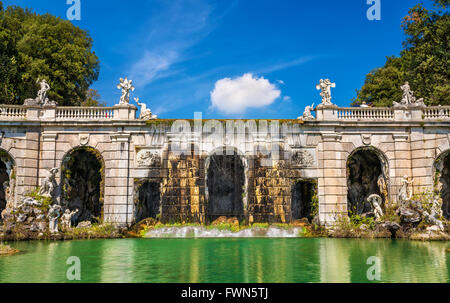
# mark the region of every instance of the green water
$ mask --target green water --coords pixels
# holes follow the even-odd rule
[[[241,282],[257,283],[262,282],[364,282],[369,282],[365,274],[370,266],[366,264],[368,257],[375,256],[380,258],[381,282],[431,282],[450,283],[450,253],[445,251],[450,248],[450,242],[439,242],[431,243],[385,240],[311,239],[125,239],[121,240],[105,240],[61,242],[37,242],[9,243],[24,252],[15,256],[0,257],[0,282],[67,282],[66,273],[69,267],[66,263],[68,256],[78,256],[81,261],[81,282],[198,282],[202,283]]]

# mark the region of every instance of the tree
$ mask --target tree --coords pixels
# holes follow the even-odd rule
[[[99,78],[99,59],[92,50],[92,40],[87,32],[75,26],[70,22],[48,14],[38,15],[29,10],[14,6],[0,10],[0,103],[7,104],[22,104],[26,98],[34,98],[38,89],[36,79],[45,79],[51,86],[49,98],[58,102],[59,105],[80,105],[86,98],[90,85]]]
[[[89,89],[86,95],[86,97],[85,99],[80,105],[84,107],[91,107],[106,106],[106,104],[105,103],[100,101],[101,97],[97,90],[91,89]]]
[[[400,87],[404,82],[408,81],[418,98],[424,98],[427,105],[450,105],[449,60],[450,14],[441,10],[449,6],[450,0],[435,0],[435,9],[430,11],[426,9],[420,4],[409,10],[409,14],[403,19],[402,26],[407,38],[403,43],[403,49],[399,58],[393,57],[388,57],[385,66],[369,73],[366,77],[365,85],[357,92],[357,96],[352,105],[360,104],[364,101],[369,102],[376,106],[390,106],[395,101],[400,101],[402,93]]]

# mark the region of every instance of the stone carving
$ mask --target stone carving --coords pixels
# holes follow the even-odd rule
[[[368,134],[362,134],[361,136],[363,144],[367,145],[371,145],[371,143],[372,135]]]
[[[402,182],[402,186],[399,192],[398,197],[398,201],[399,201],[401,205],[403,205],[410,201],[412,197],[412,184],[414,183],[414,179],[413,178],[410,182],[409,177],[405,175],[402,179],[401,182]]]
[[[83,146],[88,144],[89,143],[90,135],[88,134],[80,134],[79,137],[81,146],[82,144]]]
[[[40,88],[35,99],[26,99],[24,105],[29,106],[55,106],[58,104],[54,101],[50,101],[48,97],[48,92],[51,88],[49,84],[47,83],[45,79],[41,81],[40,82],[39,79],[35,82],[39,84]]]
[[[382,201],[382,197],[376,194],[371,194],[367,199],[367,200],[372,206],[375,218],[375,221],[379,222],[383,216],[384,215],[381,207]]]
[[[77,208],[76,210],[71,212],[69,209],[66,209],[64,213],[61,218],[62,227],[65,229],[71,229],[72,225],[72,219],[74,215],[78,213],[79,210]]]
[[[120,105],[129,104],[130,96],[130,91],[134,91],[135,88],[134,87],[132,84],[132,80],[128,80],[127,77],[125,79],[121,78],[120,77],[120,82],[117,87],[118,89],[122,90],[122,94],[120,100]]]
[[[414,97],[414,93],[411,89],[408,82],[406,82],[401,88],[403,92],[402,100],[399,102],[393,102],[395,108],[396,107],[425,107],[424,100],[423,98],[420,99],[416,99],[415,95]]]
[[[49,176],[44,179],[42,185],[41,190],[40,188],[39,194],[46,197],[53,197],[54,195],[54,191],[57,186],[55,177],[59,170],[58,168],[54,168],[50,170],[49,171]]]
[[[385,206],[389,204],[388,189],[386,179],[382,173],[378,178],[377,183],[379,190],[383,197],[385,202]]]
[[[306,107],[302,117],[297,118],[300,120],[307,121],[315,120],[315,118],[312,114],[311,112],[314,110],[314,103],[312,106],[308,106]]]
[[[159,165],[161,160],[159,155],[149,150],[143,149],[137,153],[137,163],[139,167],[147,167]]]
[[[292,162],[294,166],[305,167],[309,167],[314,166],[315,162],[314,156],[312,155],[310,151],[304,150],[299,150],[295,152],[294,153],[292,157]]]
[[[157,119],[157,116],[152,114],[151,110],[149,109],[145,103],[139,103],[139,98],[134,98],[135,102],[140,106],[140,114],[139,119],[142,120],[150,120]]]
[[[58,219],[60,218],[61,214],[61,206],[57,205],[52,205],[49,210],[48,214],[49,224],[49,230],[51,234],[54,234],[59,232],[58,227]]]
[[[332,101],[331,92],[331,88],[335,88],[336,86],[336,84],[331,82],[329,79],[324,79],[326,80],[321,79],[319,84],[316,87],[317,90],[321,90],[320,96],[322,97],[322,105],[332,105],[331,99]]]

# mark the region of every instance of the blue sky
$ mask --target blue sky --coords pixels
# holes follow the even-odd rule
[[[117,104],[121,93],[116,87],[121,76],[132,78],[136,89],[131,97],[138,97],[144,102],[161,118],[193,118],[194,112],[203,112],[203,118],[264,118],[294,119],[301,115],[306,105],[319,104],[321,99],[315,86],[321,78],[329,78],[338,85],[333,91],[333,103],[346,107],[356,95],[355,90],[361,87],[368,72],[384,64],[386,56],[399,54],[404,36],[400,27],[402,19],[419,0],[381,0],[381,21],[369,21],[365,15],[370,6],[363,0],[284,1],[280,0],[230,0],[224,1],[188,0],[184,1],[168,0],[123,1],[117,0],[81,0],[81,20],[71,22],[89,32],[94,41],[94,49],[101,62],[100,79],[93,84],[108,105]],[[69,7],[64,0],[3,0],[4,6],[13,5],[32,8],[37,13],[49,13],[66,19],[66,12]],[[424,4],[430,8],[432,0],[425,0]]]

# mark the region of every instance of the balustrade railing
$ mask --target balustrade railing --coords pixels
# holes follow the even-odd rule
[[[423,119],[428,120],[438,120],[442,119],[442,120],[450,118],[450,107],[445,107],[437,106],[435,107],[428,107],[423,109]]]
[[[0,105],[0,118],[5,119],[12,119],[10,120],[17,119],[22,119],[26,118],[27,112],[26,108],[22,106],[6,105]]]
[[[347,107],[345,108],[339,108],[337,114],[339,120],[394,120],[394,110],[391,108],[355,108]]]
[[[100,107],[58,107],[56,110],[56,120],[110,120],[114,119],[114,108]]]

